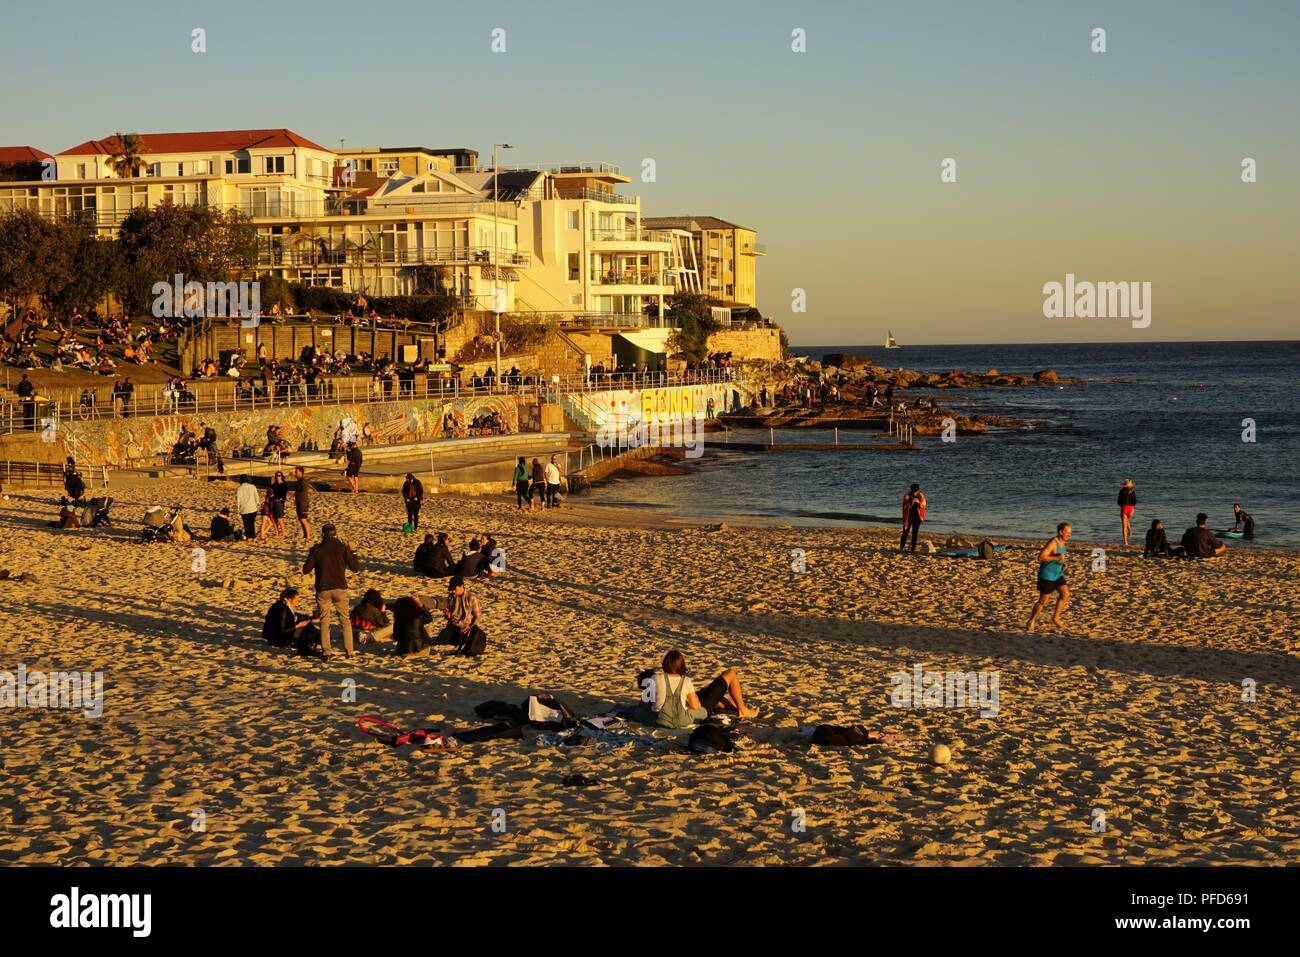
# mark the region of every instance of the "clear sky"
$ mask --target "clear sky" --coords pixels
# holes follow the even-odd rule
[[[712,0],[475,3],[198,0],[16,4],[8,0],[0,43],[6,89],[0,104],[0,145],[30,144],[52,152],[110,134],[286,126],[322,144],[491,148],[493,141],[514,143],[509,163],[603,161],[621,164],[650,215],[713,214],[756,229],[769,254],[759,262],[760,305],[799,345],[873,343],[890,327],[903,343],[1297,338],[1300,308],[1300,1],[972,2],[787,2]],[[1079,280],[1152,282],[1152,323],[1144,330],[1122,320],[1043,318],[1043,284]],[[645,157],[656,160],[656,182],[638,182]],[[940,162],[955,159],[957,182],[940,182]],[[1258,162],[1256,184],[1240,180],[1245,157]],[[207,53],[191,52],[193,29],[206,30]],[[794,29],[806,30],[806,53],[791,51]],[[806,290],[807,312],[791,311],[795,288]],[[1091,52],[1096,27],[1106,30],[1106,53]],[[493,29],[505,29],[505,53],[491,50]]]

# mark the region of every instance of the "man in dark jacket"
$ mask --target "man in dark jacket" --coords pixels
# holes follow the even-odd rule
[[[418,529],[419,515],[424,492],[421,481],[412,473],[407,473],[405,482],[402,488],[402,495],[405,502],[407,514],[407,520],[413,531]]]
[[[347,571],[359,572],[359,566],[352,544],[339,541],[334,524],[326,524],[322,529],[322,540],[309,550],[303,568],[303,573],[314,572],[322,650],[326,658],[333,657],[330,642],[330,611],[337,612],[341,622],[346,657],[351,658],[353,654],[353,636],[349,609]]]
[[[242,540],[242,533],[235,529],[230,519],[230,512],[229,508],[223,508],[213,518],[210,525],[210,540],[214,542],[237,541]]]
[[[76,502],[83,500],[85,492],[85,482],[77,471],[71,471],[65,475],[65,490],[71,501]]]
[[[432,615],[418,596],[410,595],[398,599],[393,608],[393,637],[396,644],[398,653],[403,655],[415,653],[429,646],[430,640],[424,627],[433,621]]]
[[[33,384],[29,379],[27,373],[23,373],[22,377],[15,390],[22,402],[22,415],[23,427],[28,429],[33,428],[35,419],[35,404],[34,400],[35,388]]]
[[[297,646],[302,653],[304,645],[309,644],[310,616],[296,615],[296,608],[300,601],[299,591],[292,588],[287,588],[282,591],[279,599],[270,607],[264,620],[263,637],[268,644],[279,647]]]

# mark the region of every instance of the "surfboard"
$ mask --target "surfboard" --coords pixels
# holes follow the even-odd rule
[[[1221,530],[1214,532],[1215,536],[1219,538],[1238,539],[1244,539],[1244,532],[1231,530]]]

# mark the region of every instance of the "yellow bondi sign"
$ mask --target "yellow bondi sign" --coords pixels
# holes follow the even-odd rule
[[[647,422],[658,420],[672,422],[695,416],[696,395],[692,387],[672,387],[641,391],[642,421]]]

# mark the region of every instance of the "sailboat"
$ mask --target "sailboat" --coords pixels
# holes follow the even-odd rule
[[[889,330],[885,343],[884,348],[889,349],[896,349],[900,348],[892,334],[892,330]]]

